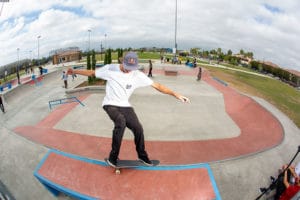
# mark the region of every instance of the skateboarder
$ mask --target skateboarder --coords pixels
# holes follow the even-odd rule
[[[102,104],[103,108],[107,113],[111,120],[113,121],[114,125],[112,140],[112,149],[108,158],[108,162],[112,167],[116,167],[117,161],[124,132],[126,127],[132,131],[134,135],[134,140],[139,160],[148,165],[152,165],[152,164],[145,149],[143,128],[134,110],[128,100],[135,89],[141,87],[150,86],[163,93],[171,95],[183,102],[189,102],[188,98],[177,93],[158,83],[154,82],[138,69],[138,58],[136,52],[128,52],[123,59],[121,64],[109,64],[95,70],[79,70],[68,69],[68,75],[73,73],[88,76],[95,76],[102,79],[107,80],[106,87],[106,94]]]

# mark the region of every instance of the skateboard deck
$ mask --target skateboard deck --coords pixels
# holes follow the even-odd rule
[[[117,163],[116,167],[114,167],[115,171],[116,174],[120,174],[120,169],[125,168],[131,168],[142,167],[140,166],[145,167],[149,167],[156,166],[161,162],[158,160],[151,160],[151,161],[153,164],[149,166],[138,160],[118,160]],[[105,158],[105,162],[110,166],[107,161],[109,159]]]

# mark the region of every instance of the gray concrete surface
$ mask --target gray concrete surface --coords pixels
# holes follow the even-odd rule
[[[236,137],[240,134],[240,130],[225,111],[224,102],[222,94],[204,82],[199,83],[190,77],[183,76],[175,77],[168,77],[161,75],[156,75],[154,80],[168,86],[170,88],[189,97],[192,103],[188,104],[184,104],[173,97],[160,93],[151,87],[141,88],[136,91],[131,98],[131,102],[145,130],[145,139],[150,140],[166,140],[170,141],[175,140],[198,140]],[[100,93],[93,94],[84,101],[85,107],[77,107],[67,114],[55,127],[57,129],[98,136],[110,137],[112,132],[113,124],[101,106],[102,101],[104,94],[104,90]],[[133,137],[130,131],[126,130],[124,138],[131,138]],[[81,117],[78,121],[78,116],[94,116],[90,118]],[[176,84],[180,82],[185,84]]]
[[[16,199],[28,200],[37,199],[57,199],[53,196],[34,178],[33,171],[47,151],[46,147],[31,142],[15,134],[12,130],[16,127],[23,125],[34,125],[50,113],[47,101],[68,96],[65,92],[61,78],[62,67],[51,66],[41,86],[21,85],[5,93],[5,103],[7,114],[0,113],[0,179]],[[152,140],[163,139],[170,139],[179,140],[188,138],[188,140],[203,138],[207,139],[215,137],[231,137],[238,134],[239,130],[224,111],[222,96],[207,84],[202,82],[196,85],[195,77],[168,77],[155,75],[154,79],[168,86],[173,89],[191,97],[192,104],[185,106],[168,96],[163,96],[150,88],[146,90],[137,91],[136,95],[132,97],[132,101],[147,133],[147,139]],[[254,199],[260,194],[258,188],[270,185],[269,176],[275,176],[279,167],[284,163],[289,162],[300,144],[300,132],[293,122],[277,109],[264,100],[254,97],[253,98],[280,120],[285,132],[285,136],[282,144],[269,150],[245,157],[212,163],[210,162],[222,199],[227,200]],[[77,107],[73,110],[61,121],[56,126],[57,128],[98,135],[103,134],[110,134],[111,129],[108,125],[102,129],[97,126],[81,128],[86,123],[83,118],[79,122],[84,124],[73,127],[67,126],[80,111],[83,115],[98,112],[90,117],[96,123],[102,120],[106,125],[111,123],[104,113],[101,107],[102,92],[93,94],[83,102],[88,105],[84,107]],[[80,83],[85,78],[79,77],[73,82],[69,80],[70,88]],[[169,119],[154,126],[152,124],[159,122],[161,118]],[[164,127],[171,127],[176,122],[176,126],[168,132]],[[61,195],[58,199],[70,199],[71,198]],[[183,120],[179,121],[181,113],[185,113]],[[217,126],[214,120],[216,117],[221,125]],[[178,124],[182,121],[191,122],[187,124]],[[179,79],[182,84],[176,83],[175,79]],[[196,106],[201,113],[195,111]],[[299,155],[295,162],[300,161]],[[202,131],[195,132],[195,128]],[[154,95],[149,99],[150,93]],[[158,115],[150,114],[153,112]],[[217,130],[220,135],[216,134]]]

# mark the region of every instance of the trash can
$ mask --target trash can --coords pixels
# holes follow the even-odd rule
[[[3,92],[3,86],[1,84],[0,89],[0,91]]]
[[[7,83],[7,88],[10,89],[12,88],[12,84],[11,83]]]
[[[35,78],[36,78],[34,74],[31,76],[32,81],[33,80],[35,80]]]

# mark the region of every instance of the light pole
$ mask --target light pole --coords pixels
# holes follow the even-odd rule
[[[89,34],[89,44],[88,51],[90,51],[90,38],[91,30],[90,29],[88,30]]]
[[[175,6],[175,43],[173,52],[174,54],[174,62],[176,58],[177,44],[177,0],[174,1],[176,1]]]
[[[19,50],[21,49],[17,48],[17,57],[18,59],[16,71],[17,74],[18,84],[22,84],[20,82],[19,67]]]
[[[38,46],[38,66],[40,66],[39,53],[39,39],[41,38],[40,34],[37,38]]]

